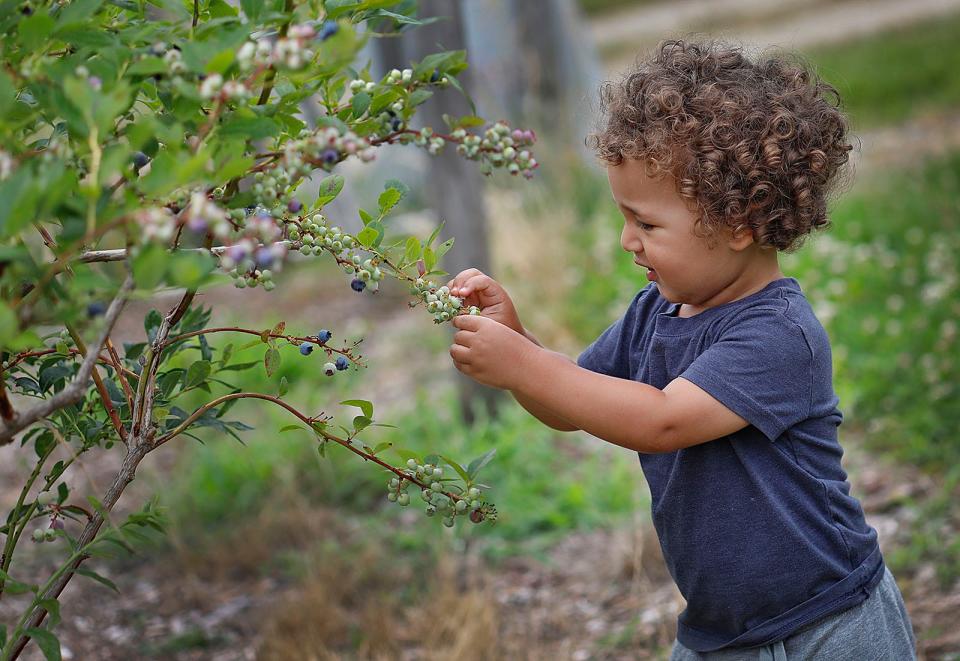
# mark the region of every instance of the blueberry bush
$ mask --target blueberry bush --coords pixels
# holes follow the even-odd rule
[[[377,77],[355,63],[365,42],[424,24],[411,0],[240,0],[238,8],[222,0],[0,0],[0,373],[0,446],[15,445],[32,467],[0,528],[0,595],[26,595],[18,621],[0,625],[0,660],[16,659],[32,639],[48,659],[59,659],[60,592],[77,573],[112,587],[112,583],[82,563],[113,545],[126,546],[163,522],[150,503],[121,522],[109,516],[145,456],[168,442],[206,427],[236,437],[252,428],[227,414],[240,399],[257,399],[281,408],[316,439],[321,456],[335,443],[383,471],[389,499],[404,507],[419,500],[426,514],[451,528],[460,517],[476,523],[495,520],[497,513],[477,475],[493,456],[492,449],[463,464],[437,452],[412,452],[387,441],[368,447],[362,433],[375,423],[373,402],[356,397],[339,403],[360,410],[346,426],[323,413],[307,415],[284,397],[290,385],[281,379],[278,395],[245,391],[231,383],[231,375],[260,368],[272,376],[286,353],[317,362],[326,378],[364,365],[358,341],[341,341],[334,329],[288,331],[284,321],[271,328],[210,327],[211,309],[196,304],[197,292],[232,280],[237,288],[275,289],[277,275],[293,254],[334,260],[351,290],[369,296],[389,277],[408,285],[412,307],[422,306],[437,324],[460,314],[478,314],[433,279],[446,274],[436,267],[454,239],[438,243],[440,227],[425,241],[413,236],[386,237],[389,217],[408,189],[391,179],[374,204],[357,210],[363,227],[353,235],[323,212],[346,185],[336,166],[347,159],[370,162],[382,148],[408,144],[435,154],[451,145],[488,175],[495,169],[530,178],[538,165],[531,151],[535,134],[473,116],[445,117],[446,127],[411,128],[416,110],[441,88],[461,88],[456,75],[467,67],[464,51],[439,52]],[[149,297],[159,289],[175,289],[180,300],[165,313],[153,309],[143,317],[144,340],[117,346],[109,339],[128,300]],[[69,472],[81,469],[87,454],[119,451],[123,458],[107,492],[83,497],[68,488]],[[56,569],[40,584],[17,575],[24,544],[50,544],[58,556]],[[264,349],[263,361],[237,362],[234,354],[258,345]],[[322,108],[317,122],[307,124],[300,107],[309,100]],[[202,406],[181,408],[188,392],[203,393]]]

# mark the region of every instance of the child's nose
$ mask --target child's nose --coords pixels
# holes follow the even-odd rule
[[[620,239],[621,247],[626,251],[636,253],[642,251],[642,242],[637,232],[632,229],[629,223],[625,223],[622,229]]]

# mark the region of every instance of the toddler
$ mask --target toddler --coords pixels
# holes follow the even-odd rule
[[[805,66],[776,55],[750,59],[738,48],[719,43],[665,42],[619,84],[606,84],[600,93],[606,121],[588,140],[605,164],[613,199],[625,218],[619,241],[650,282],[576,361],[545,348],[525,330],[507,292],[498,283],[474,268],[461,272],[448,283],[452,294],[483,308],[481,316],[458,315],[451,355],[457,368],[483,384],[509,390],[525,409],[555,430],[580,430],[637,452],[652,495],[652,517],[668,569],[686,601],[670,659],[754,659],[901,660],[915,658],[913,631],[900,593],[844,472],[836,433],[842,417],[833,388],[830,341],[795,280],[781,273],[777,252],[795,249],[807,234],[827,225],[826,202],[848,160],[847,126],[835,88],[817,79]]]

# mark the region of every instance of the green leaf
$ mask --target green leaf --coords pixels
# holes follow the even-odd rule
[[[260,16],[265,4],[262,0],[240,0],[240,5],[245,15],[249,18],[251,22],[256,23]]]
[[[431,246],[438,236],[443,227],[444,227],[445,221],[442,221],[438,227],[432,232],[428,239],[426,243],[427,246]]]
[[[443,255],[447,253],[454,243],[454,237],[446,241],[438,246],[436,252],[438,258],[442,257]]]
[[[373,405],[370,401],[357,399],[352,399],[346,400],[340,402],[341,405],[355,406],[360,408],[365,416],[372,419],[373,417]]]
[[[133,260],[132,267],[135,282],[139,288],[149,290],[156,288],[164,279],[168,254],[162,246],[151,243],[142,248]]]
[[[280,352],[275,348],[271,347],[267,349],[264,358],[264,363],[267,376],[271,377],[278,367],[280,363]]]
[[[44,11],[37,11],[32,15],[20,21],[17,27],[20,41],[27,50],[32,51],[36,50],[45,45],[45,40],[55,26],[54,20]]]
[[[437,258],[435,252],[429,246],[424,248],[423,254],[423,258],[425,266],[427,271],[432,271],[437,262]]]
[[[355,430],[359,432],[371,424],[372,420],[368,417],[360,415],[353,418],[353,425]]]
[[[60,603],[54,598],[47,598],[39,601],[38,605],[46,610],[50,616],[47,625],[52,628],[56,626],[61,620],[60,611]]]
[[[378,232],[374,229],[370,227],[366,227],[356,235],[357,240],[366,248],[370,248],[374,243],[378,236]]]
[[[216,260],[209,252],[191,252],[189,253],[175,253],[170,256],[170,262],[168,266],[169,279],[172,284],[194,290],[207,281],[216,267]]]
[[[471,480],[475,478],[478,473],[493,457],[496,451],[496,447],[483,455],[471,461],[467,469],[467,472]]]
[[[278,394],[279,397],[282,397],[288,392],[289,386],[288,382],[285,376],[281,378]]]
[[[299,430],[310,431],[307,428],[297,424],[288,425],[281,427],[278,431],[278,433],[283,433],[288,431]]]
[[[471,478],[469,474],[457,462],[443,455],[440,455],[441,459],[442,459],[452,467],[461,477],[465,482],[470,482]]]
[[[76,570],[76,573],[87,577],[98,582],[119,594],[119,590],[115,584],[109,579],[86,567],[81,567]]]
[[[126,74],[134,76],[138,75],[149,76],[166,73],[169,67],[165,61],[159,57],[146,57],[132,64],[127,70]]]
[[[38,588],[37,586],[23,583],[14,579],[7,573],[0,568],[0,580],[4,580],[4,590],[10,594],[14,595],[29,592],[36,592]]]
[[[318,199],[314,205],[314,209],[318,209],[332,201],[337,197],[343,188],[344,184],[344,178],[340,175],[335,174],[326,177],[320,182],[318,192]]]
[[[217,73],[222,74],[228,69],[235,59],[235,50],[231,49],[227,49],[218,53],[207,62],[205,69],[206,74]]]
[[[418,464],[422,463],[418,454],[412,451],[400,448],[395,448],[394,451],[401,459],[404,463],[410,459],[414,459]]]
[[[371,102],[371,98],[369,94],[365,92],[360,92],[351,97],[351,106],[354,116],[358,118],[363,115],[369,107]]]
[[[61,661],[61,653],[59,641],[55,635],[46,629],[32,627],[26,629],[24,633],[35,640],[47,661]]]
[[[395,188],[388,188],[379,195],[378,202],[381,216],[383,216],[390,212],[402,198],[402,192]]]
[[[363,208],[358,209],[358,213],[365,226],[366,225],[369,225],[374,219],[372,215]]]
[[[421,252],[421,246],[419,241],[416,236],[412,236],[407,239],[405,250],[405,262],[412,262],[420,258]]]
[[[421,88],[414,91],[410,96],[408,102],[408,107],[414,107],[423,103],[433,96],[433,91]]]
[[[206,380],[211,372],[211,363],[205,360],[201,360],[191,364],[185,373],[183,389],[186,389],[198,385]]]
[[[223,121],[218,133],[223,137],[244,138],[251,140],[255,140],[273,137],[280,133],[282,127],[276,121],[267,117],[249,116],[239,116],[241,113],[235,113]]]
[[[374,447],[371,453],[375,455],[380,452],[393,446],[393,442],[381,442]]]

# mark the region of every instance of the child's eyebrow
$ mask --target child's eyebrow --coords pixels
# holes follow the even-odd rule
[[[622,208],[636,215],[642,216],[646,215],[642,210],[632,206],[624,202],[620,202],[616,200],[614,201]]]

